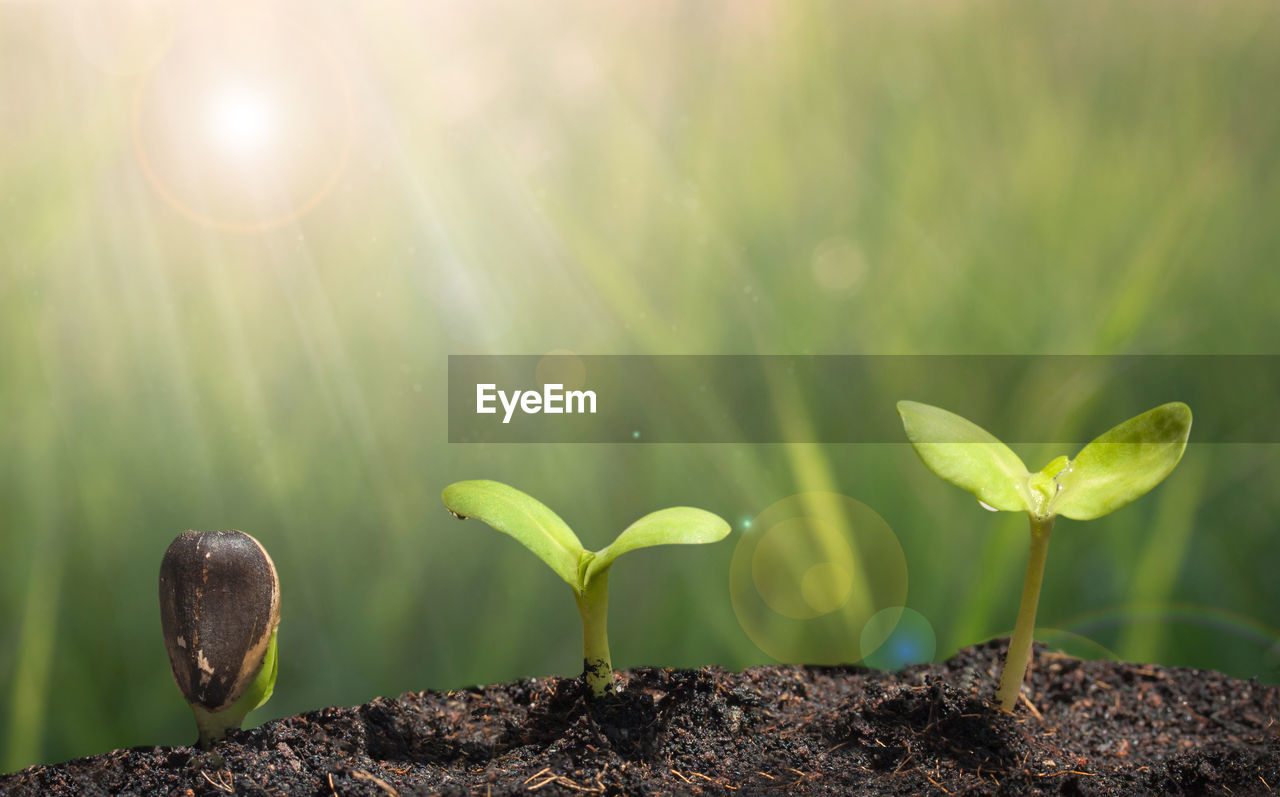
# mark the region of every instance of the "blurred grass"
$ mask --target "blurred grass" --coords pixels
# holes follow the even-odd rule
[[[254,721],[386,694],[578,670],[579,630],[568,592],[509,539],[452,522],[438,504],[442,485],[470,476],[507,480],[554,506],[592,548],[655,507],[691,503],[741,523],[781,497],[827,485],[873,506],[899,534],[911,573],[908,603],[933,623],[940,656],[1012,625],[1027,547],[1022,519],[988,514],[925,471],[907,446],[447,446],[444,434],[446,353],[1161,353],[1275,353],[1279,108],[1262,100],[1280,77],[1280,23],[1274,3],[1173,3],[653,4],[606,11],[590,5],[281,7],[307,33],[330,43],[352,89],[352,154],[334,190],[305,216],[250,234],[200,225],[165,202],[137,167],[131,128],[144,73],[110,74],[88,57],[73,3],[0,3],[0,441],[0,770],[132,745],[188,743],[192,725],[167,669],[155,610],[156,568],[168,540],[185,528],[240,528],[259,537],[275,557],[283,587],[279,688]],[[1280,626],[1275,446],[1191,446],[1181,468],[1149,498],[1094,524],[1058,524],[1039,618],[1128,656],[1280,680],[1272,630]],[[695,551],[655,551],[615,574],[610,624],[616,665],[743,666],[766,661],[739,627],[725,593],[732,541]],[[990,401],[990,427],[1014,427],[1008,406],[1089,399],[1093,386],[1032,383]],[[724,402],[772,401],[690,388],[688,411],[716,424]],[[202,32],[190,8],[179,11],[177,46]],[[248,179],[245,204],[273,196]],[[1037,463],[1062,452],[1018,451]]]

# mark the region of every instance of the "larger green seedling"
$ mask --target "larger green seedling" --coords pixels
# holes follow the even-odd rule
[[[923,462],[937,475],[973,493],[987,510],[1026,511],[1030,519],[1030,552],[1018,618],[1008,650],[997,696],[1003,709],[1010,712],[1016,703],[1029,661],[1035,618],[1050,534],[1057,515],[1084,521],[1101,517],[1129,503],[1151,490],[1173,470],[1184,452],[1192,420],[1189,406],[1176,402],[1162,405],[1120,424],[1086,445],[1073,460],[1060,455],[1035,474],[1028,471],[1020,458],[993,435],[964,418],[936,407],[907,400],[897,404],[907,435]]]
[[[719,541],[729,533],[730,527],[723,519],[707,511],[686,507],[663,509],[642,517],[626,529],[608,546],[597,552],[587,551],[569,526],[549,508],[529,495],[502,483],[485,480],[455,482],[443,491],[442,498],[447,508],[458,518],[475,518],[515,538],[536,555],[573,588],[583,625],[584,677],[595,695],[600,696],[613,690],[613,676],[606,629],[608,597],[607,588],[609,569],[617,557],[629,551],[662,544],[698,544]]]

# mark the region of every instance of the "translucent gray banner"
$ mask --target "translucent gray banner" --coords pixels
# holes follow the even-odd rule
[[[1280,443],[1280,355],[983,356],[923,355],[776,355],[619,356],[554,354],[546,355],[450,355],[447,411],[451,443],[905,443],[895,404],[902,398],[933,404],[967,417],[1008,443],[1082,444],[1119,422],[1167,401],[1189,403],[1194,415],[1192,443]]]

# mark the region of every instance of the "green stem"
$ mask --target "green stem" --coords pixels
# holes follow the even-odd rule
[[[608,569],[596,572],[581,593],[575,593],[583,625],[584,676],[594,695],[601,696],[613,691],[613,676],[607,636],[607,612],[608,598],[607,591]]]
[[[1039,595],[1043,578],[1050,534],[1055,517],[1039,518],[1033,515],[1031,519],[1031,542],[1026,575],[1017,622],[1010,642],[997,695],[1003,710],[1012,711],[1017,701],[1030,658]]]
[[[240,728],[246,712],[238,712],[232,709],[228,709],[220,712],[211,712],[197,704],[191,704],[199,732],[198,746],[206,750],[211,749],[214,743],[222,741],[228,730]]]
[[[190,704],[194,714],[199,732],[198,745],[204,749],[210,749],[214,743],[222,741],[228,730],[240,729],[246,716],[253,710],[265,703],[272,695],[278,672],[277,643],[277,631],[273,629],[263,661],[258,673],[238,700],[230,706],[215,712],[194,703]]]

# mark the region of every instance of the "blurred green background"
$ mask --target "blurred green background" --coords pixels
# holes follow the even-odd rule
[[[873,507],[898,536],[910,577],[906,600],[940,657],[1012,627],[1026,553],[1025,519],[987,513],[924,469],[908,446],[448,445],[445,432],[447,353],[1275,353],[1280,291],[1280,103],[1280,11],[1274,2],[678,3],[276,3],[268,14],[251,4],[0,2],[0,771],[133,745],[190,743],[195,733],[160,643],[155,581],[162,551],[182,529],[242,528],[273,554],[284,590],[276,696],[250,722],[405,692],[579,671],[581,633],[568,589],[511,539],[445,514],[438,493],[452,479],[504,479],[549,503],[595,549],[648,510],[687,503],[721,513],[739,530],[720,545],[632,554],[612,573],[611,640],[616,666],[747,666],[771,661],[742,630],[728,596],[730,562],[747,522],[771,504],[807,489],[832,489]],[[1277,446],[1193,444],[1171,479],[1140,502],[1092,524],[1058,523],[1039,621],[1122,657],[1280,681]],[[768,401],[803,425],[805,402],[781,385],[767,398],[690,389],[687,411],[712,417],[725,402]],[[1059,384],[1023,385],[1014,404],[1058,395]],[[985,424],[998,433],[1016,422],[995,398]],[[1036,467],[1058,452],[1018,449]]]

